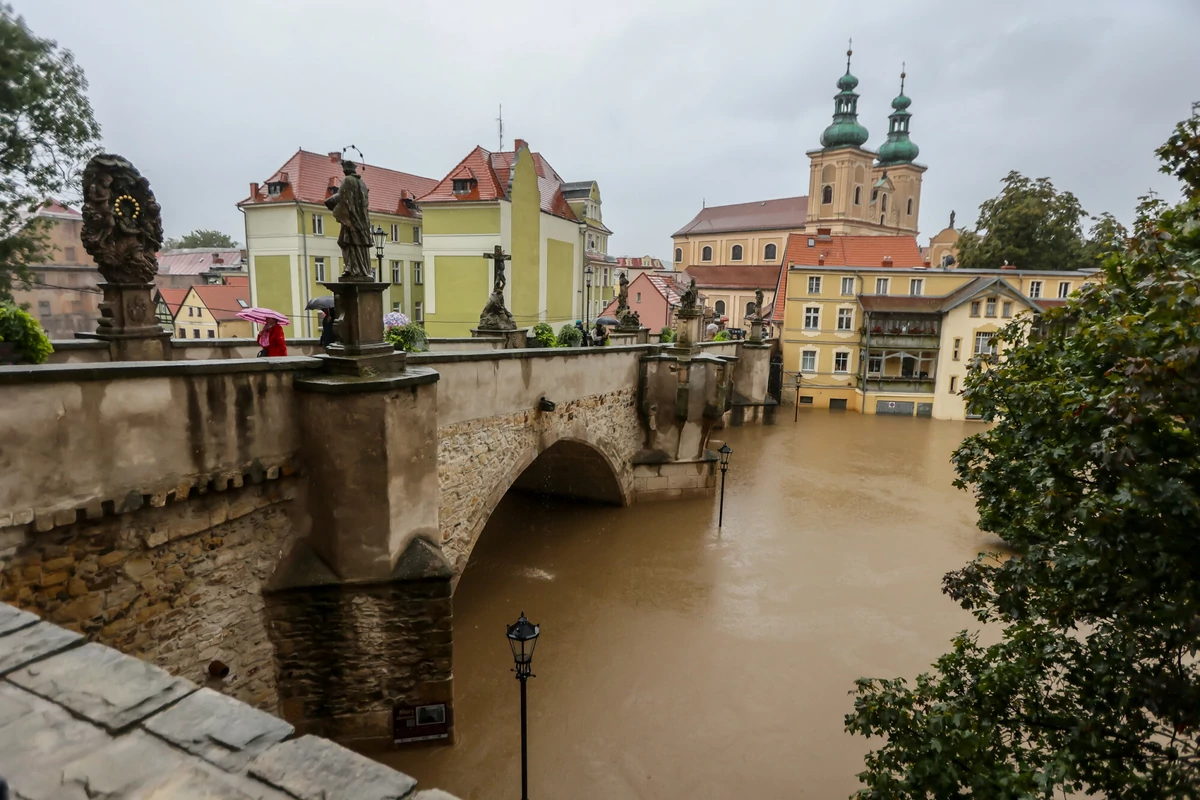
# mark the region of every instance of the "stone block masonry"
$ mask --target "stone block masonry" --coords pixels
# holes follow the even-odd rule
[[[68,629],[200,684],[208,680],[222,692],[262,709],[277,710],[274,652],[266,627],[262,588],[294,538],[284,509],[296,491],[296,479],[285,479],[197,496],[183,501],[92,522],[81,522],[44,532],[11,529],[7,549],[0,553],[0,598]],[[213,661],[227,665],[230,673],[219,681],[211,681],[207,670]]]
[[[104,797],[108,800],[184,800],[206,798],[233,800],[455,800],[437,790],[416,791],[416,780],[316,736],[299,736],[286,722],[99,644],[85,644],[83,637],[0,602],[0,773],[19,800],[51,800]]]

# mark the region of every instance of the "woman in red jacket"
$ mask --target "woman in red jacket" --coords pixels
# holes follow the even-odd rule
[[[283,330],[276,320],[268,320],[265,324],[257,339],[262,349],[260,355],[270,357],[287,356],[287,349]]]

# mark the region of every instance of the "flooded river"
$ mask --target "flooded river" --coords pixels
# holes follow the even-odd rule
[[[977,424],[815,412],[765,428],[738,428],[726,432],[733,454],[726,487],[724,528],[717,528],[717,500],[691,501],[608,508],[508,495],[485,529],[455,595],[455,669],[458,742],[454,747],[412,750],[385,757],[386,762],[466,800],[520,796],[519,691],[504,630],[522,611],[542,626],[529,685],[530,797],[540,800],[612,800],[616,798],[846,798],[855,788],[867,743],[842,732],[855,677],[914,675],[947,649],[949,637],[974,621],[940,592],[941,575],[995,544],[976,529],[971,499],[952,487],[951,451]]]

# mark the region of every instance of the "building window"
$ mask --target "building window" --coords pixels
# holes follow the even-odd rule
[[[875,293],[881,295],[886,295],[889,291],[889,285],[890,279],[886,278],[877,278]]]
[[[313,214],[312,219],[312,231],[313,235],[323,235],[323,216],[319,214]]]
[[[799,401],[801,405],[813,405],[813,396],[803,396],[803,395],[799,397]]]
[[[326,281],[326,261],[325,257],[314,257],[314,278],[317,283]]]
[[[882,368],[882,355],[868,355],[868,375],[879,375]]]
[[[970,317],[979,317],[981,304],[979,301],[972,301],[970,307]]]
[[[733,245],[731,252],[731,260],[736,261],[741,261],[743,258],[743,247],[740,245]]]
[[[76,248],[73,246],[69,246],[64,248],[64,257],[66,261],[73,263],[76,261]]]
[[[829,185],[825,185],[822,190],[822,204],[831,204],[833,201],[833,188]]]
[[[873,189],[871,195],[871,203],[876,203],[878,196],[878,189]]]
[[[819,320],[820,308],[815,306],[810,306],[805,308],[804,319],[804,330],[819,330]]]
[[[1012,318],[1012,302],[1007,301],[1002,304],[1002,316],[1005,318]]]
[[[43,317],[50,316],[51,314],[51,305],[49,301],[44,301],[39,301],[39,315]]]
[[[990,354],[995,354],[996,350],[993,341],[993,332],[977,332],[975,336],[975,355]]]
[[[424,322],[423,306],[423,301],[414,301],[414,307],[413,320],[422,323]]]
[[[821,276],[809,276],[808,281],[808,294],[820,294],[821,290]]]
[[[923,279],[915,278],[910,280],[910,295],[915,296],[919,296],[923,294]]]
[[[841,279],[841,294],[844,296],[852,296],[854,293],[854,278],[850,276],[846,276]]]
[[[717,300],[714,305],[714,312],[719,316],[723,316],[726,311],[726,306],[725,301],[721,300]]]
[[[420,226],[414,226],[413,231],[413,243],[421,244],[421,230]]]
[[[390,227],[390,242],[396,243],[400,241],[400,224],[393,223]]]
[[[594,250],[595,248],[594,241],[593,237],[589,234],[587,242],[587,250]]]
[[[390,264],[391,268],[391,282],[394,284],[402,284],[402,261],[398,260],[391,260]]]
[[[637,292],[636,295],[636,302],[640,304],[642,300],[642,296],[641,292]]]
[[[764,260],[769,261],[775,260],[777,256],[777,246],[773,243],[768,243],[764,249]]]
[[[422,261],[412,261],[413,271],[413,280],[414,284],[419,285],[423,284],[422,267]]]
[[[957,376],[950,376],[949,387],[949,393],[956,393],[957,387]]]
[[[745,317],[749,318],[754,316],[755,306],[755,301],[749,301],[746,305],[745,313]]]
[[[848,331],[852,330],[853,320],[853,309],[838,309],[837,324],[837,331]]]
[[[465,179],[453,179],[452,186],[452,192],[456,195],[460,195],[469,194],[473,189],[475,185],[475,181],[469,177]]]
[[[838,352],[834,354],[834,373],[847,373],[849,370],[849,353],[845,352]]]
[[[885,216],[881,214],[880,219],[880,224],[881,226],[885,224]]]
[[[1029,285],[1029,290],[1028,297],[1035,299],[1042,297],[1042,290],[1043,282],[1039,280],[1040,281],[1031,281]]]
[[[955,338],[953,344],[952,357],[954,361],[960,361],[961,338]]]
[[[182,327],[178,329],[178,338],[186,339],[186,329]]]
[[[888,203],[888,194],[884,193],[881,200],[881,211],[886,212]]]
[[[193,318],[194,314],[194,310],[192,306],[187,306],[188,312],[188,316]]]
[[[993,297],[989,297],[986,301],[985,317],[996,317],[996,311],[997,299]]]
[[[704,246],[702,249],[701,260],[705,262],[710,262],[712,259],[712,246]]]
[[[909,198],[907,201],[907,215],[911,216],[913,213],[913,199]]]
[[[401,302],[392,302],[392,311],[399,313],[401,310]]]
[[[201,338],[200,331],[199,329],[193,329],[193,338],[197,339]]]
[[[861,205],[861,200],[862,186],[856,186],[854,192],[854,205]]]
[[[215,336],[215,330],[211,329],[207,329],[207,337],[211,339],[216,337]]]
[[[674,254],[674,259],[676,263],[681,263],[682,261],[683,252],[681,248],[676,248]]]
[[[811,373],[816,371],[816,364],[817,352],[814,350],[804,350],[801,354],[801,371]]]
[[[1065,281],[1059,283],[1058,290],[1058,299],[1065,299],[1069,296],[1071,284]]]

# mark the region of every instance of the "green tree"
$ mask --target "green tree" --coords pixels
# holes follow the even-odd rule
[[[219,231],[204,229],[197,229],[178,238],[168,238],[163,245],[164,250],[191,248],[215,248],[220,247],[235,249],[239,248],[239,243],[227,235]]]
[[[944,577],[943,590],[982,622],[998,626],[999,642],[986,646],[966,631],[953,640],[953,649],[911,684],[903,679],[859,679],[846,727],[852,733],[886,740],[866,757],[859,798],[1054,798],[1083,795],[1136,800],[1197,798],[1200,788],[1200,362],[1200,173],[1186,172],[1186,200],[1174,208],[1155,198],[1142,201],[1129,247],[1105,258],[1102,282],[1087,285],[1063,308],[1049,311],[1035,333],[1015,323],[1000,331],[1001,358],[973,369],[966,382],[967,402],[993,427],[964,441],[954,456],[958,486],[975,492],[980,527],[1012,544],[1018,555],[1008,559],[986,556]],[[1193,136],[1185,148],[1190,159],[1200,154],[1200,140]],[[1196,129],[1195,114],[1176,134]],[[1161,151],[1166,171],[1174,171],[1170,155]]]
[[[1090,229],[1088,238],[1084,245],[1084,255],[1092,267],[1099,267],[1102,260],[1112,254],[1121,252],[1127,247],[1128,231],[1111,213],[1105,212],[1098,217],[1094,217],[1095,222]]]
[[[965,268],[997,269],[1006,263],[1025,269],[1044,270],[1062,270],[1093,266],[1084,251],[1082,223],[1088,216],[1073,193],[1057,191],[1048,178],[1030,179],[1013,170],[1003,180],[1004,187],[1000,195],[982,203],[975,229],[963,231],[958,243],[960,267]]]
[[[47,221],[32,216],[50,197],[70,202],[76,199],[82,168],[97,148],[99,128],[86,95],[87,81],[69,51],[59,49],[55,42],[36,37],[9,5],[0,3],[0,98],[0,299],[10,298],[14,280],[27,280],[30,276],[27,264],[42,262],[51,255],[46,232]]]

